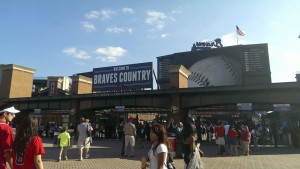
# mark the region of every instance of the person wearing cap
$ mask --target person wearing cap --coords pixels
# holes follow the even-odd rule
[[[0,169],[7,169],[6,162],[9,164],[10,168],[12,168],[12,163],[11,150],[13,143],[13,132],[12,128],[7,124],[12,121],[15,116],[15,114],[21,112],[13,107],[15,106],[12,106],[8,104],[4,104],[0,106],[0,143],[1,141],[0,148]]]

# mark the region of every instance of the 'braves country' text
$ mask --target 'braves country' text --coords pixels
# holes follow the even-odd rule
[[[121,83],[132,82],[146,81],[150,80],[151,70],[139,70],[135,71],[120,72],[114,73],[106,73],[94,75],[94,84],[109,84],[118,83],[123,82]]]

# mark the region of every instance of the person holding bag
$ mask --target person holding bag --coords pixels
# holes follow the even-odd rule
[[[195,144],[195,140],[194,133],[195,127],[190,123],[186,123],[183,129],[183,150],[185,166],[186,169],[199,169],[203,167],[200,155],[200,151],[201,151]]]

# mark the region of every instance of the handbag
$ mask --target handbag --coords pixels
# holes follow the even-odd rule
[[[204,165],[201,158],[199,150],[199,149],[196,145],[195,150],[195,152],[190,161],[187,167],[187,169],[201,169],[205,166]]]
[[[172,159],[168,153],[167,157],[167,161],[165,165],[167,168],[168,169],[176,169],[175,165]]]

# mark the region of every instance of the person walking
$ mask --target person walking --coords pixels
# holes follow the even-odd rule
[[[236,156],[238,156],[238,152],[237,148],[238,144],[238,134],[235,128],[233,127],[235,126],[230,126],[228,134],[228,143],[229,141],[231,155]]]
[[[42,144],[42,140],[38,135],[38,120],[36,117],[27,115],[23,119],[20,123],[21,124],[17,124],[17,132],[13,146],[12,152],[13,154],[13,169],[42,169],[44,168],[42,159],[42,155],[46,154]]]
[[[189,123],[186,123],[183,128],[183,147],[182,151],[183,150],[185,166],[187,167],[191,159],[195,149],[195,139],[194,135],[195,129],[193,125]]]
[[[242,145],[243,149],[243,153],[245,156],[249,156],[249,153],[250,149],[249,151],[249,146],[251,139],[251,135],[247,126],[244,126],[243,131],[241,135]]]
[[[254,151],[259,151],[258,140],[259,140],[260,134],[258,130],[258,129],[257,125],[252,131],[251,134],[253,137]]]
[[[225,138],[224,140],[225,133],[225,129],[223,124],[224,123],[220,121],[218,124],[218,126],[219,127],[215,128],[216,139],[218,140],[219,147],[220,149],[218,155],[221,155],[226,152],[225,145]]]
[[[12,106],[8,104],[4,104],[0,106],[0,143],[1,141],[0,148],[0,169],[7,169],[6,163],[12,168],[11,147],[12,149],[13,141],[13,132],[12,128],[7,124],[12,121],[15,116],[15,114],[21,112]]]
[[[61,156],[64,150],[65,160],[68,160],[67,152],[67,148],[70,147],[70,138],[71,138],[69,133],[67,132],[67,128],[66,126],[62,128],[62,132],[59,134],[57,138],[59,139],[60,150],[59,155],[58,162],[61,161]]]
[[[168,152],[167,143],[167,133],[165,128],[162,124],[156,123],[152,125],[150,131],[150,137],[152,144],[151,148],[148,153],[148,159],[150,162],[150,169],[167,169],[166,162],[167,164],[167,156]],[[146,169],[146,165],[144,165],[140,168],[145,169]]]
[[[128,123],[125,124],[124,127],[125,140],[124,151],[124,157],[128,156],[127,155],[128,146],[130,145],[131,151],[131,157],[135,156],[134,155],[135,140],[136,132],[136,128],[134,124],[133,124],[131,119],[128,119]]]
[[[83,159],[83,154],[85,154],[85,158],[89,158],[89,151],[91,139],[89,135],[88,137],[88,131],[92,131],[92,128],[87,122],[86,123],[84,118],[81,118],[80,120],[81,122],[77,127],[78,138],[77,147],[79,150],[79,161],[82,161]]]

